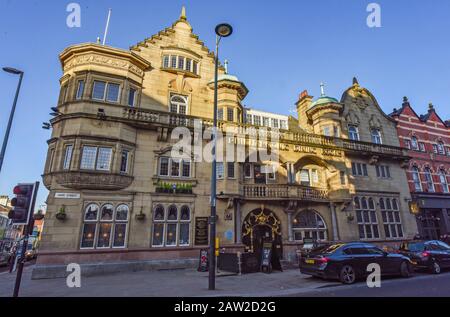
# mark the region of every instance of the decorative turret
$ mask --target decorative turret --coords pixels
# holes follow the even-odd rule
[[[244,115],[243,107],[241,103],[248,93],[249,92],[244,83],[239,80],[237,76],[228,74],[228,62],[226,59],[225,64],[225,70],[223,74],[219,74],[218,79],[218,100],[219,120],[231,121],[241,123],[243,122],[243,113]],[[214,79],[208,83],[209,88],[214,90]]]
[[[306,111],[306,115],[310,124],[311,124],[313,128],[313,132],[317,134],[323,134],[329,136],[340,136],[341,126],[341,120],[340,115],[343,109],[343,105],[335,98],[326,95],[323,82],[320,86],[321,92],[321,96],[315,101],[314,101]],[[355,79],[354,82],[355,85]]]

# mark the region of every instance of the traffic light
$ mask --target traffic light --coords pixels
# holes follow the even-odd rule
[[[39,184],[39,182],[28,184],[19,184],[15,186],[13,192],[15,196],[11,201],[13,208],[8,214],[8,218],[12,219],[13,224],[22,225],[28,225],[32,216]]]

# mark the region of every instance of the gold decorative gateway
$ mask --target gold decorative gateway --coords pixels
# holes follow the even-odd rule
[[[274,240],[281,240],[281,222],[273,212],[263,207],[250,212],[249,214],[245,219],[243,223],[242,238],[243,245],[244,244],[252,249],[253,247],[253,232],[255,226],[265,226],[270,227],[272,232],[272,236]]]

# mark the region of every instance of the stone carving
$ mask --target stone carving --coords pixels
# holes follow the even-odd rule
[[[63,186],[68,188],[79,189],[88,189],[111,190],[116,190],[123,189],[128,187],[132,184],[134,177],[125,175],[117,174],[106,173],[84,172],[75,171],[73,172],[60,172],[52,173],[51,176],[54,176],[57,183]]]
[[[75,57],[68,62],[64,66],[64,73],[74,67],[82,65],[90,64],[94,64],[127,70],[139,76],[143,76],[144,72],[138,67],[125,60],[114,58],[93,54],[85,55]]]

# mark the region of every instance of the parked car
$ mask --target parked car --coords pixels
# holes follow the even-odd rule
[[[409,257],[416,269],[426,269],[435,274],[440,274],[443,268],[450,268],[450,246],[442,241],[434,240],[428,241],[411,241],[402,243],[399,250],[399,253]]]
[[[11,257],[11,253],[4,251],[2,252],[0,252],[0,266],[4,266],[8,265],[9,261]]]
[[[380,264],[382,276],[395,275],[405,277],[409,277],[413,271],[412,264],[409,258],[401,254],[388,253],[371,244],[358,242],[352,242],[354,243],[336,244],[325,246],[312,250],[304,257],[300,258],[299,265],[301,273],[318,277],[325,279],[336,279],[345,284],[352,284],[359,278],[366,277],[370,272],[367,271],[368,264],[375,263]]]

